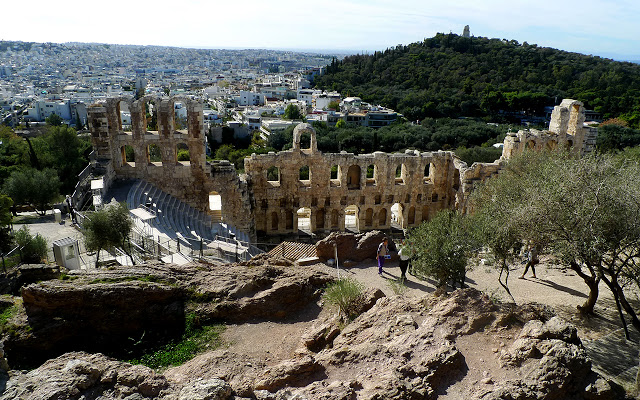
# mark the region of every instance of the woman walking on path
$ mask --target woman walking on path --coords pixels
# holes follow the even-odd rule
[[[384,237],[381,243],[379,244],[376,258],[378,262],[378,274],[382,276],[383,270],[384,260],[387,256],[389,254],[388,245],[388,238]]]

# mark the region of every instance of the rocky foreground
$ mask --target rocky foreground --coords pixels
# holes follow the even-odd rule
[[[420,298],[386,297],[379,291],[368,291],[362,301],[362,314],[347,325],[333,313],[325,313],[300,337],[298,350],[288,359],[273,361],[220,349],[198,356],[185,364],[159,373],[141,365],[132,365],[101,354],[131,335],[147,334],[158,339],[172,335],[187,310],[206,320],[245,321],[257,319],[277,320],[319,300],[322,288],[334,278],[325,267],[295,267],[285,260],[259,260],[231,267],[195,264],[185,267],[154,265],[110,270],[34,283],[22,288],[24,315],[15,317],[30,328],[3,338],[9,365],[22,356],[50,358],[32,371],[9,370],[2,381],[0,400],[17,399],[173,399],[177,400],[220,399],[506,399],[620,399],[611,384],[591,370],[591,364],[573,326],[539,306],[512,307],[493,303],[485,294],[472,289],[457,290],[450,294]],[[143,310],[155,310],[151,316]]]

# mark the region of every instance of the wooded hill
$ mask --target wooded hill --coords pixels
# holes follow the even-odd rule
[[[640,121],[640,65],[612,60],[517,42],[479,37],[466,38],[453,34],[438,34],[432,38],[405,46],[401,45],[369,55],[351,55],[340,61],[334,60],[327,68],[326,74],[315,79],[316,86],[326,90],[335,90],[346,96],[357,96],[370,103],[383,105],[397,110],[413,121],[429,117],[484,117],[488,120],[501,121],[508,117],[509,112],[523,112],[541,115],[545,106],[553,106],[565,98],[572,98],[583,102],[586,108],[602,113],[605,118],[620,117],[627,120],[631,126],[637,126]]]

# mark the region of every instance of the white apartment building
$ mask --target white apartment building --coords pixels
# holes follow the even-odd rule
[[[339,93],[335,92],[323,92],[313,96],[313,100],[312,104],[314,110],[324,110],[328,109],[328,105],[333,101],[340,103],[341,97]]]
[[[299,89],[297,92],[297,100],[300,101],[304,101],[308,107],[312,105],[314,96],[323,93],[319,90],[311,89]]]
[[[24,120],[37,121],[41,122],[54,113],[61,117],[65,121],[71,121],[71,112],[68,100],[64,101],[54,101],[38,100],[33,103],[32,107],[28,108],[23,115]]]

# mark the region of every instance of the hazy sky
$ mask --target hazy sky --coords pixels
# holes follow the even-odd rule
[[[90,42],[210,48],[258,48],[329,49],[355,51],[382,50],[390,46],[415,42],[440,32],[461,34],[464,26],[470,25],[472,35],[512,39],[542,46],[621,59],[640,59],[640,2],[636,0],[584,0],[580,1],[502,0],[323,0],[319,1],[281,0],[272,1],[256,0],[222,1],[218,0],[134,1],[112,0],[108,1],[70,0],[59,2],[33,0],[27,3],[8,1],[0,7],[0,40],[12,40],[46,42]]]

